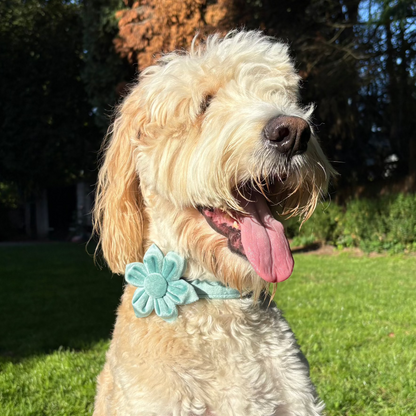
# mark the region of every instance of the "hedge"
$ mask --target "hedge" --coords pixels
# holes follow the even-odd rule
[[[374,251],[390,251],[394,252],[411,251],[416,251],[416,194],[397,194],[371,199],[366,198],[349,200],[343,208],[332,202],[325,202],[319,205],[310,219],[299,228],[299,223],[291,223],[287,228],[288,237],[293,239],[292,246],[307,244],[318,241],[334,245],[340,248],[347,247],[358,247],[367,252]]]

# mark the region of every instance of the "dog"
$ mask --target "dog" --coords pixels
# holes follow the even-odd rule
[[[293,268],[293,260],[282,223],[290,216],[299,216],[304,221],[311,215],[334,173],[319,144],[310,121],[313,108],[299,105],[299,78],[286,45],[255,31],[232,31],[225,36],[211,35],[203,42],[194,41],[189,51],[165,54],[156,64],[145,69],[120,106],[110,129],[98,181],[94,218],[104,259],[115,274],[126,274],[127,283],[118,311],[113,335],[104,368],[99,376],[94,415],[132,415],[290,416],[320,415],[324,406],[318,397],[309,377],[309,368],[286,321],[271,299],[270,288],[289,277]]]

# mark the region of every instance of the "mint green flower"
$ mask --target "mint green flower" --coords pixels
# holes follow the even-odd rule
[[[185,268],[185,259],[174,252],[170,252],[165,256],[154,243],[146,252],[143,259],[143,263],[136,262],[128,264],[126,267],[125,278],[128,283],[137,287],[132,299],[132,303],[136,316],[140,318],[149,316],[153,311],[167,322],[173,322],[178,316],[177,305],[183,305],[196,302],[199,298],[193,286],[181,278]]]

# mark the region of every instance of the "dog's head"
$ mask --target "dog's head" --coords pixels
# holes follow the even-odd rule
[[[322,152],[309,122],[311,108],[304,109],[298,102],[298,87],[299,79],[284,44],[277,43],[257,32],[232,32],[223,39],[212,35],[203,46],[194,46],[188,54],[173,53],[164,56],[157,65],[147,68],[120,107],[110,132],[103,165],[100,172],[95,213],[95,224],[100,233],[104,255],[113,272],[123,273],[127,263],[141,260],[145,248],[154,242],[164,251],[177,251],[188,259],[188,278],[215,278],[240,289],[256,290],[289,277],[294,265],[282,225],[274,217],[299,215],[306,219],[313,211],[334,172]]]

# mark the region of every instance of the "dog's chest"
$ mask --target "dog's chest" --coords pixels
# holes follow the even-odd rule
[[[115,362],[113,370],[117,373],[119,382],[127,379],[129,385],[120,385],[121,389],[129,393],[125,398],[133,414],[142,415],[163,414],[182,415],[272,415],[279,405],[285,402],[285,380],[287,369],[297,352],[293,335],[276,307],[252,303],[250,299],[224,301],[203,301],[184,307],[177,322],[169,325],[156,316],[143,320],[133,317],[124,322],[117,322],[115,338],[121,342],[123,360]],[[120,352],[115,351],[114,357],[120,357]],[[143,414],[137,409],[148,409]],[[165,413],[165,409],[172,409],[171,413]]]

